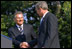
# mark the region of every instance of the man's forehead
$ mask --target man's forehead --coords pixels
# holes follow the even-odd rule
[[[23,17],[23,14],[17,14],[16,17]]]

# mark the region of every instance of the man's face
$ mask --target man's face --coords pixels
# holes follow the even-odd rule
[[[36,11],[39,16],[42,16],[41,9],[37,9],[36,7]]]
[[[21,25],[22,25],[24,21],[23,16],[23,14],[17,14],[15,18],[15,20],[16,24]]]

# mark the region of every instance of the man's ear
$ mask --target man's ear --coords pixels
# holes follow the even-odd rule
[[[42,12],[42,8],[39,8],[40,12]]]
[[[41,11],[41,8],[38,9]]]

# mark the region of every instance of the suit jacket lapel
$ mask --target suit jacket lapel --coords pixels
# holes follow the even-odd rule
[[[45,21],[49,12],[48,12],[43,19],[39,27],[39,33],[40,35],[40,31],[43,27]]]
[[[26,34],[26,30],[25,32],[26,29],[25,27],[26,27],[24,23],[23,26],[23,33]]]
[[[43,21],[45,21],[49,12],[48,12],[43,19]]]
[[[20,32],[15,24],[14,30],[18,33],[16,34],[20,34]]]

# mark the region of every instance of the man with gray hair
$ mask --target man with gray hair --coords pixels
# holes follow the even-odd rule
[[[39,33],[38,38],[28,43],[30,47],[31,46],[33,46],[36,42],[38,44],[38,48],[60,48],[58,34],[58,24],[56,16],[48,11],[48,6],[46,2],[45,1],[41,1],[37,3],[35,7],[37,13],[41,18],[39,30]]]
[[[36,38],[36,34],[35,33],[32,25],[28,24],[24,24],[24,22],[23,13],[21,11],[17,11],[16,13],[15,11],[14,17],[15,15],[14,20],[14,21],[16,25],[8,29],[8,33],[9,37],[13,38],[12,39],[12,43],[13,41],[14,48],[23,48],[21,47],[26,48],[24,46],[20,46],[25,42],[28,42],[35,38]]]

